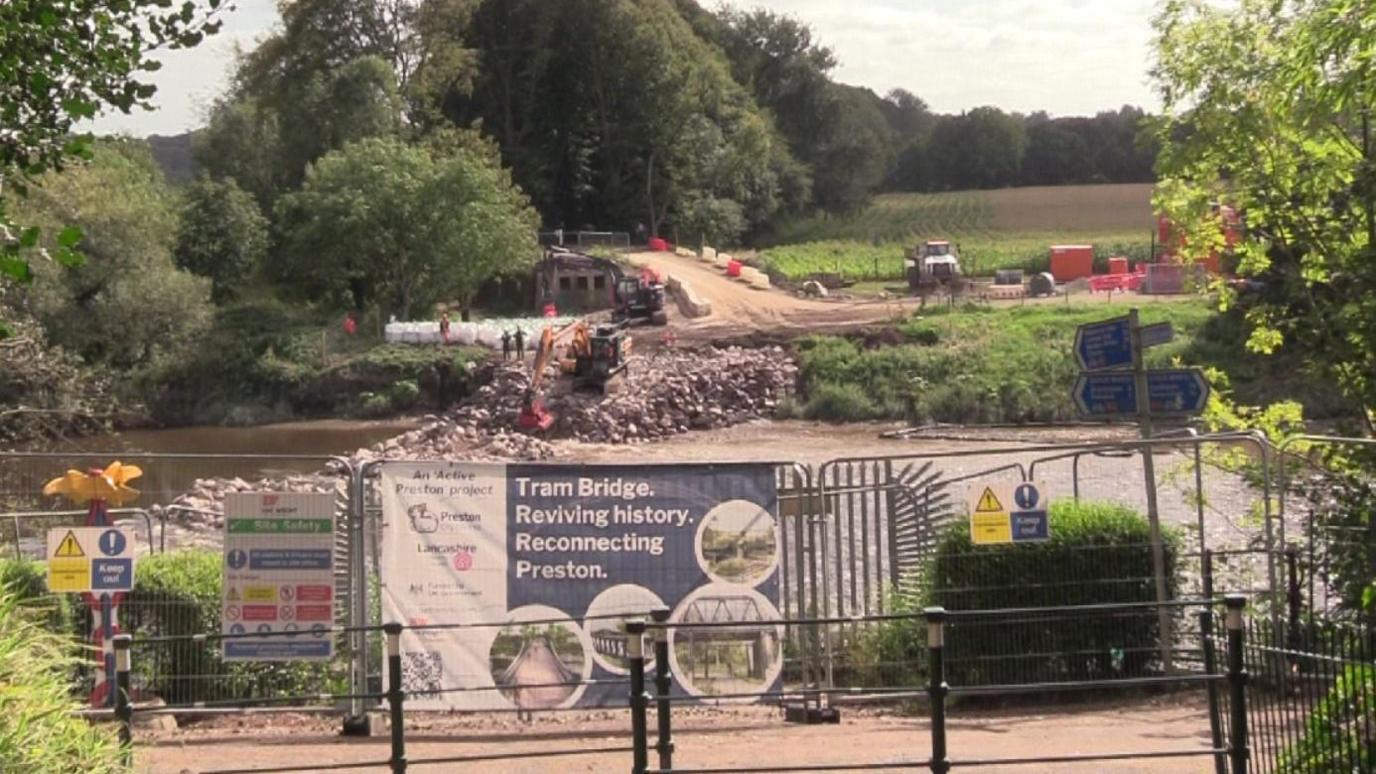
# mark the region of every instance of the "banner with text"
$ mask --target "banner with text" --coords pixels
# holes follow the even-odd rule
[[[381,563],[383,618],[430,629],[408,630],[403,637],[403,672],[409,707],[420,709],[543,709],[624,704],[626,699],[623,619],[668,605],[674,621],[740,623],[729,627],[672,630],[670,652],[677,692],[703,696],[769,691],[777,684],[782,667],[782,627],[777,625],[780,545],[774,472],[769,465],[586,466],[423,462],[384,464]]]

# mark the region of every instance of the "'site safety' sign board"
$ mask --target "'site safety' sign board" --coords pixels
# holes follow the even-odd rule
[[[46,558],[48,573],[48,590],[55,593],[116,592],[132,590],[134,575],[134,541],[129,533],[118,527],[62,527],[48,530]]]

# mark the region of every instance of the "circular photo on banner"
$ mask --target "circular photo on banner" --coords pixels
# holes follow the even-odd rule
[[[778,530],[774,515],[758,504],[747,500],[736,499],[724,502],[711,509],[700,522],[695,541],[696,556],[701,567],[713,581],[755,586],[769,577],[777,567],[779,559]]]
[[[624,618],[648,617],[649,612],[665,604],[658,595],[646,588],[632,584],[622,584],[606,589],[594,598],[587,611],[584,626],[593,648],[593,657],[598,665],[616,674],[628,674],[627,656],[625,649]],[[647,667],[653,664],[654,654],[648,636],[645,652]]]
[[[671,621],[685,623],[731,623],[736,625],[695,628],[690,626],[670,628],[670,667],[682,686],[693,695],[706,697],[766,692],[782,673],[784,628],[776,622],[782,617],[775,605],[754,589],[731,584],[709,584],[690,593],[672,614]]]
[[[529,710],[567,708],[574,705],[587,686],[582,685],[591,675],[591,645],[584,631],[572,621],[562,621],[569,617],[562,611],[545,605],[529,605],[509,612],[507,625],[499,631],[489,650],[489,660],[492,677],[501,694],[513,707]]]

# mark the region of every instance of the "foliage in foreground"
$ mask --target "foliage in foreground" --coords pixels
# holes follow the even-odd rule
[[[1376,99],[1376,83],[1369,64],[1376,55],[1376,5],[1348,0],[1307,0],[1283,3],[1249,0],[1224,6],[1175,0],[1165,4],[1155,23],[1158,36],[1155,75],[1165,105],[1156,132],[1163,145],[1156,205],[1179,225],[1185,253],[1195,258],[1219,249],[1223,240],[1213,203],[1220,200],[1246,214],[1246,236],[1236,248],[1240,273],[1262,281],[1260,292],[1236,300],[1245,305],[1251,329],[1247,345],[1267,355],[1283,348],[1298,354],[1317,375],[1335,381],[1362,410],[1370,427],[1376,412],[1376,296],[1376,150],[1368,108]]]
[[[0,586],[0,761],[6,771],[78,771],[102,774],[123,771],[113,725],[93,725],[86,720],[69,714],[81,707],[71,692],[70,674],[78,659],[78,651],[69,635],[54,632],[44,624],[47,611],[21,604],[19,595],[9,586]]]
[[[1278,770],[1287,774],[1315,774],[1319,772],[1366,771],[1376,770],[1376,743],[1370,721],[1376,714],[1376,667],[1369,665],[1353,665],[1346,669],[1306,721],[1301,738],[1282,752]]]

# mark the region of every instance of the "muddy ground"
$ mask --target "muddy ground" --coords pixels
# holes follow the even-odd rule
[[[948,724],[949,757],[955,762],[1019,757],[1208,750],[1211,741],[1203,696],[1182,693],[1137,700],[1064,707],[985,711],[953,707]],[[881,771],[911,770],[902,763],[924,760],[930,752],[929,721],[902,713],[845,708],[841,726],[802,726],[782,723],[778,710],[758,706],[676,711],[675,767],[735,767],[865,763],[894,765]],[[629,751],[504,760],[423,765],[422,759],[630,747],[629,722],[625,711],[606,710],[541,716],[526,724],[508,715],[418,715],[408,718],[407,754],[414,770],[486,773],[609,772],[629,770],[632,760]],[[232,768],[358,763],[387,760],[390,750],[388,738],[341,739],[336,719],[286,716],[223,719],[163,732],[140,731],[135,763],[138,771],[174,774]],[[970,766],[980,772],[1110,772],[1122,774],[1213,771],[1212,758],[1206,756],[1071,764]],[[386,771],[381,765],[360,771]]]

